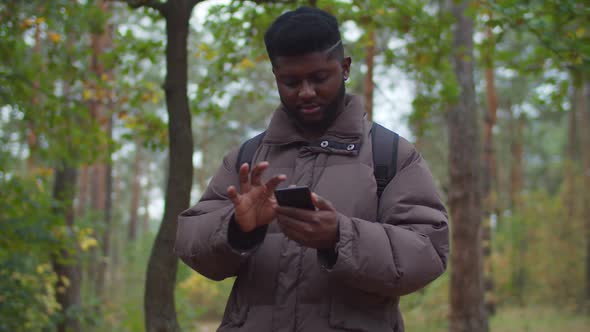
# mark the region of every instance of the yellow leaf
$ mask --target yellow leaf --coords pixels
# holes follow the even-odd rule
[[[34,23],[34,20],[30,18],[26,18],[21,24],[21,28],[23,29],[27,29],[31,27]]]
[[[207,51],[205,55],[205,59],[209,61],[213,60],[216,57],[217,53],[218,52],[211,51]]]
[[[379,15],[383,15],[385,14],[385,10],[383,8],[379,8],[377,11],[378,16]]]
[[[98,244],[97,240],[95,238],[91,237],[84,237],[80,242],[80,247],[83,251],[87,251],[92,248],[97,246]]]
[[[584,27],[579,27],[576,31],[576,36],[579,38],[583,37],[585,32],[585,31]]]
[[[43,274],[44,272],[49,270],[49,264],[41,264],[36,267],[36,270],[38,274]]]
[[[153,104],[157,104],[159,101],[159,97],[158,99],[157,95],[153,94],[155,95],[153,95],[151,100]]]
[[[87,90],[87,89],[83,91],[83,100],[88,101],[86,100],[90,100],[93,96],[93,94],[91,90]]]
[[[46,20],[46,18],[42,17],[38,17],[36,20],[36,24],[39,24],[37,25],[44,23]]]
[[[244,58],[238,65],[239,68],[242,69],[247,69],[255,67],[255,63],[251,60],[248,58]]]
[[[60,276],[61,281],[64,287],[66,287],[66,288],[70,286],[70,281],[66,276],[62,275],[63,276]]]
[[[103,81],[107,81],[109,78],[107,74],[103,73],[101,76],[101,80]]]
[[[57,44],[58,43],[62,40],[62,38],[60,34],[53,32],[49,32],[48,35],[49,38],[52,42]]]

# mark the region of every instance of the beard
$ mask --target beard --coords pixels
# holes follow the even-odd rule
[[[324,116],[318,121],[306,121],[301,113],[296,109],[287,108],[285,103],[281,96],[281,101],[288,116],[294,120],[298,128],[306,132],[322,133],[330,127],[330,126],[342,111],[344,100],[346,93],[345,81],[343,80],[336,97],[325,106],[322,111]]]

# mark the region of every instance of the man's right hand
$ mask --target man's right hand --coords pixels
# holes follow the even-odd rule
[[[242,164],[239,170],[240,192],[233,186],[228,187],[227,193],[235,208],[235,221],[243,232],[249,232],[260,226],[270,224],[276,216],[275,209],[277,204],[274,195],[274,191],[279,184],[286,179],[286,175],[278,175],[274,176],[266,183],[262,185],[261,178],[262,174],[269,166],[268,162],[261,162],[256,165],[250,174],[248,163]]]

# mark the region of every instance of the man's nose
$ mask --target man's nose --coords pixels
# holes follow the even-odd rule
[[[305,99],[312,98],[316,96],[315,87],[310,83],[306,80],[304,80],[299,91],[299,97]]]

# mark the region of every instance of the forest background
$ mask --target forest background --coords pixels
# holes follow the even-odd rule
[[[348,91],[365,96],[368,115],[412,141],[426,158],[451,215],[452,251],[448,272],[425,289],[401,299],[408,331],[586,331],[590,323],[590,147],[590,7],[586,1],[564,0],[439,1],[423,0],[214,1],[210,0],[83,0],[21,1],[0,2],[0,331],[148,331],[209,330],[219,322],[232,281],[211,282],[178,262],[172,253],[177,214],[196,202],[225,153],[262,130],[279,101],[261,35],[278,14],[302,4],[330,11],[340,19],[346,52],[354,59]]]

